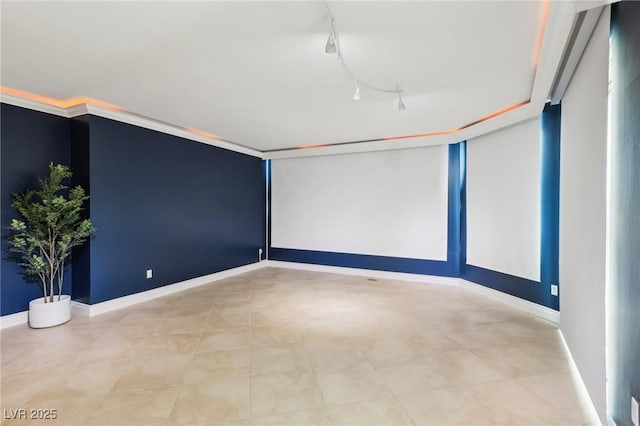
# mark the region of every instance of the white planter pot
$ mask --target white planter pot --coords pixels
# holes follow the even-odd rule
[[[59,302],[57,294],[54,298],[54,302],[45,303],[44,298],[34,299],[29,304],[29,324],[31,328],[44,328],[56,326],[68,322],[71,317],[71,299],[69,295],[62,295]]]

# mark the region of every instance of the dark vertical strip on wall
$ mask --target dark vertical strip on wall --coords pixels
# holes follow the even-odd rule
[[[71,119],[70,124],[70,133],[71,167],[73,172],[72,181],[73,186],[79,185],[83,187],[87,195],[91,196],[90,175],[90,115],[85,115]],[[73,279],[73,288],[72,299],[84,303],[89,303],[90,287],[90,257],[91,243],[89,242],[73,249],[72,257]],[[90,212],[91,198],[85,203],[85,209],[82,214],[83,218],[91,218]]]
[[[270,254],[272,237],[271,230],[271,223],[272,213],[271,209],[272,203],[271,201],[272,197],[272,184],[271,167],[272,165],[271,160],[265,160],[266,174],[267,198],[266,203],[267,201],[266,211],[267,209],[267,227],[266,258],[269,259],[271,258],[271,252]]]
[[[467,160],[466,151],[467,142],[463,140],[460,144],[460,196],[461,204],[459,221],[460,225],[460,261],[459,272],[461,274],[466,264],[467,254],[467,221],[466,190],[467,176],[466,172],[467,168]]]
[[[559,296],[551,296],[551,284],[559,285],[559,203],[560,181],[560,156],[561,118],[561,105],[546,104],[541,117],[541,215],[540,278],[542,286],[541,293],[544,305],[559,311]]]
[[[10,105],[2,103],[0,107],[1,198],[2,236],[6,235],[6,229],[13,218],[18,218],[18,214],[12,209],[12,193],[21,192],[29,188],[36,188],[39,180],[48,174],[48,166],[50,162],[69,165],[70,161],[69,136],[69,119]],[[6,259],[6,241],[2,238],[2,263],[0,284],[1,315],[7,315],[27,310],[29,301],[42,296],[41,288],[35,283],[28,283],[23,280],[20,266]],[[63,294],[72,294],[72,268],[68,265],[64,275]]]
[[[461,271],[463,255],[462,252],[462,220],[463,204],[466,204],[466,199],[463,198],[464,170],[465,141],[459,143],[449,145],[448,187],[448,227],[447,250],[447,262],[451,276],[459,276]]]
[[[612,109],[610,127],[611,132],[610,149],[611,154],[610,165],[611,182],[610,191],[610,274],[608,306],[607,370],[609,407],[610,415],[619,426],[631,426],[630,405],[632,396],[640,400],[640,190],[640,2],[624,1],[612,5],[612,17],[611,26],[612,36],[611,93],[610,105]]]

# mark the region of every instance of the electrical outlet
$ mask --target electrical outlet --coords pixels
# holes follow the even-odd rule
[[[632,423],[636,426],[640,426],[640,422],[639,418],[640,416],[640,412],[638,402],[633,396],[631,399],[631,419]]]
[[[558,285],[552,284],[551,287],[551,292],[552,296],[558,296]]]
[[[146,269],[146,277],[147,279],[151,279],[153,275],[153,273],[152,269],[148,269],[147,271]]]

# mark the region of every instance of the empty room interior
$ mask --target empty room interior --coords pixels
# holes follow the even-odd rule
[[[354,1],[172,1],[1,1],[1,168],[0,403],[2,424],[117,425],[575,425],[640,426],[640,3],[577,0],[364,2]]]

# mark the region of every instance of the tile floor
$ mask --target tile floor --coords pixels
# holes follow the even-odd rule
[[[57,420],[36,420],[32,424],[97,425],[430,425],[573,425],[597,423],[578,399],[556,326],[458,287],[405,282],[272,268],[263,269],[92,318],[75,316],[70,323],[53,329],[35,330],[22,326],[2,330],[1,399],[3,425],[27,423],[7,419],[15,409],[57,409]]]

